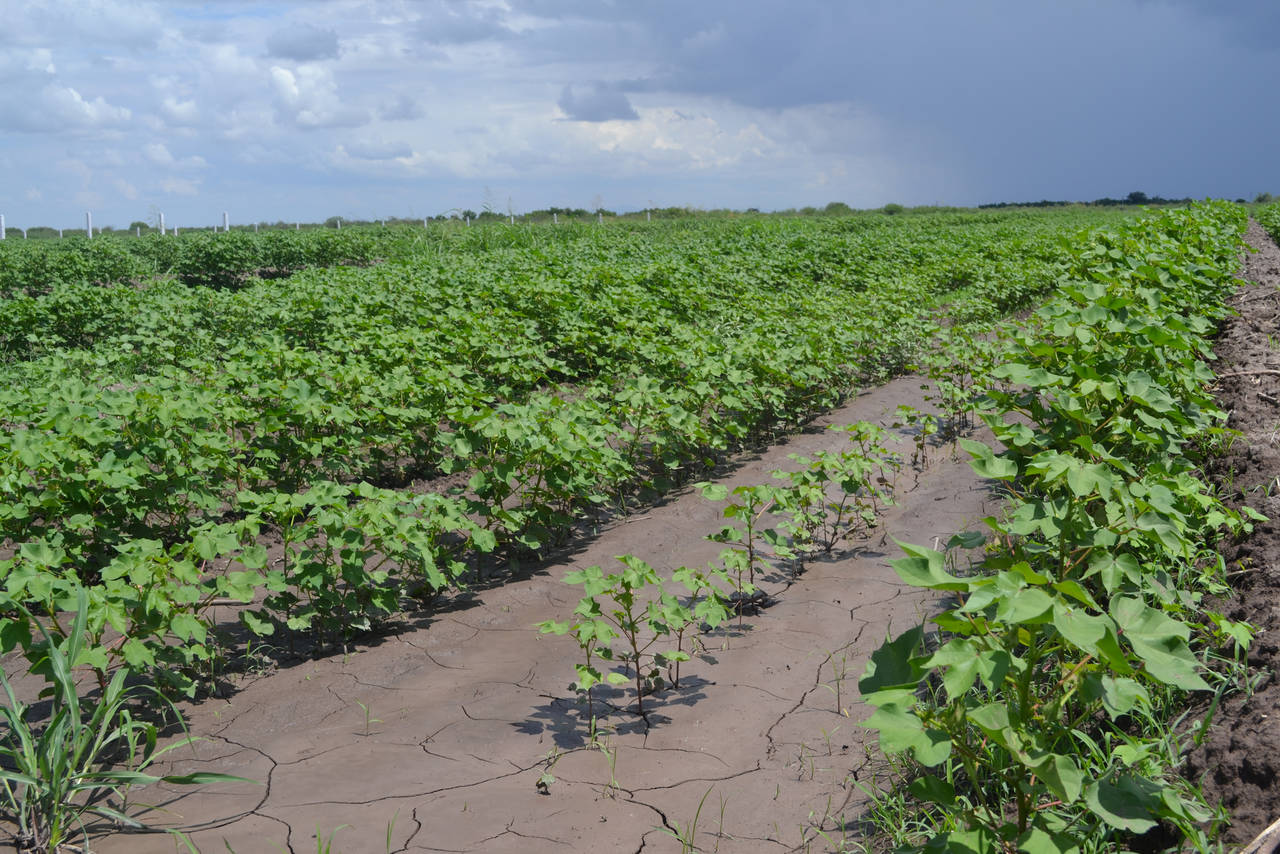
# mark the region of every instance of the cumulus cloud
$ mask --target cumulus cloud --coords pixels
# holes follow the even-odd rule
[[[158,165],[167,166],[171,165],[175,162],[173,157],[164,144],[158,143],[148,143],[143,148],[143,154],[152,163]]]
[[[270,56],[302,62],[336,58],[339,54],[339,41],[335,31],[318,27],[310,24],[303,24],[283,28],[275,31],[268,37],[266,47]]]
[[[200,169],[206,167],[207,163],[203,157],[196,155],[183,158],[175,158],[164,143],[158,142],[153,142],[143,145],[142,152],[145,158],[154,165],[174,169]]]
[[[33,76],[53,75],[57,70],[52,57],[52,52],[46,48],[4,50],[0,55],[0,80],[8,81]]]
[[[615,120],[637,120],[639,116],[624,93],[603,83],[594,83],[581,93],[576,92],[571,84],[564,86],[557,104],[570,121],[601,122]]]
[[[13,130],[27,132],[60,132],[117,127],[127,124],[133,115],[128,108],[111,105],[100,96],[87,101],[75,88],[50,83],[33,96],[26,93],[8,93],[0,99],[0,126]]]
[[[258,64],[251,58],[241,53],[237,45],[229,43],[221,43],[202,46],[200,53],[203,61],[208,70],[220,76],[229,75],[255,75],[258,71]]]
[[[195,124],[199,118],[199,111],[194,100],[180,100],[172,96],[167,96],[163,99],[161,110],[164,116],[171,122],[175,124],[189,126]]]
[[[346,103],[340,98],[334,76],[329,69],[304,64],[294,71],[277,65],[271,67],[270,74],[279,113],[301,128],[357,127],[370,121],[369,111]]]

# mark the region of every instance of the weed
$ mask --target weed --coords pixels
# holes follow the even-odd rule
[[[699,801],[692,820],[682,828],[679,823],[673,821],[673,827],[663,827],[658,829],[677,840],[681,846],[681,854],[695,854],[701,850],[697,848],[696,841],[700,817],[706,801],[714,787],[714,785],[707,790]],[[722,798],[721,809],[721,821],[723,822],[724,803]],[[715,850],[718,851],[719,846],[718,841]]]
[[[101,697],[93,704],[81,699],[73,668],[84,656],[88,604],[86,592],[79,590],[77,611],[65,636],[59,642],[37,621],[44,642],[33,670],[48,679],[52,702],[49,719],[39,726],[29,718],[30,707],[18,700],[2,668],[0,678],[7,702],[2,712],[7,727],[0,743],[3,812],[18,827],[17,847],[55,854],[76,835],[83,837],[83,850],[88,850],[89,840],[84,818],[89,813],[129,827],[142,827],[143,823],[127,814],[129,792],[133,787],[162,781],[183,785],[217,782],[254,782],[229,775],[205,772],[182,775],[151,775],[146,770],[167,754],[197,740],[189,735],[160,749],[156,725],[133,716],[128,704],[142,692],[158,697],[186,730],[176,708],[153,689],[127,688],[128,668],[118,669],[104,687]],[[167,830],[190,848],[190,841],[178,830]],[[122,757],[122,769],[112,769],[108,763]]]
[[[353,701],[360,708],[362,713],[364,722],[363,735],[367,738],[371,733],[371,725],[384,722],[380,719],[372,717],[371,707],[357,698]]]

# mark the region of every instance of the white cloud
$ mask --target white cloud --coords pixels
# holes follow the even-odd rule
[[[199,192],[200,181],[196,180],[172,177],[168,177],[161,181],[159,185],[160,189],[165,193],[173,195],[186,196],[197,196]]]
[[[143,145],[142,152],[145,158],[154,165],[174,169],[198,169],[207,167],[207,163],[203,157],[196,155],[179,159],[174,157],[165,144],[160,142],[153,142]]]
[[[0,80],[11,80],[55,74],[57,70],[52,57],[52,52],[47,48],[5,49],[0,54]]]
[[[29,132],[64,132],[88,129],[117,127],[127,124],[133,115],[128,108],[111,105],[100,96],[88,101],[75,88],[49,83],[33,96],[25,92],[9,92],[0,97],[0,125],[15,130]]]
[[[169,121],[181,125],[194,125],[199,119],[199,110],[194,100],[179,100],[172,96],[166,96],[162,103],[162,112]]]
[[[138,197],[138,190],[130,183],[123,179],[118,178],[113,180],[113,184],[119,193],[125,198],[131,200],[136,200]]]
[[[346,103],[339,95],[337,85],[331,69],[310,65],[303,65],[294,70],[275,65],[270,68],[270,76],[280,114],[301,128],[320,128],[353,127],[368,123],[371,118],[369,111],[361,107]]]
[[[143,148],[143,155],[151,162],[157,165],[168,166],[173,165],[175,161],[172,155],[164,144],[156,142],[146,144]]]
[[[208,71],[215,75],[255,75],[258,70],[258,65],[255,60],[241,53],[237,45],[226,43],[205,45],[200,48],[202,60]]]

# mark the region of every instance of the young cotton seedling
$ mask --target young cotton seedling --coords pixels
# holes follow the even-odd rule
[[[565,583],[583,586],[583,594],[570,621],[545,621],[537,625],[542,633],[574,634],[584,654],[584,661],[576,665],[577,678],[571,687],[586,697],[589,716],[594,719],[591,690],[602,682],[617,685],[633,682],[638,713],[644,715],[643,696],[679,682],[679,664],[691,658],[682,645],[687,633],[702,622],[718,626],[728,613],[717,592],[700,572],[681,567],[673,575],[692,595],[692,607],[662,589],[663,580],[651,565],[629,554],[616,557],[623,567],[618,573],[605,574],[598,565],[565,574]],[[601,671],[595,661],[618,662],[624,670]],[[676,648],[662,648],[662,644],[675,639]]]

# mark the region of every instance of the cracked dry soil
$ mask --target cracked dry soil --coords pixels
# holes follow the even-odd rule
[[[568,617],[579,590],[560,581],[565,572],[633,553],[664,571],[713,561],[721,547],[703,538],[723,524],[718,507],[689,490],[605,530],[569,557],[541,568],[530,577],[481,592],[465,606],[435,614],[432,623],[351,653],[283,668],[185,710],[192,733],[205,739],[175,762],[175,771],[214,770],[260,780],[262,784],[142,789],[137,799],[161,806],[147,821],[186,828],[200,852],[309,852],[331,838],[333,852],[680,851],[680,842],[667,831],[687,832],[705,795],[695,834],[700,850],[731,852],[826,850],[816,828],[838,841],[842,820],[854,821],[863,795],[853,781],[873,783],[865,747],[875,739],[857,725],[870,711],[857,702],[856,684],[870,653],[884,637],[924,618],[931,600],[902,584],[888,564],[899,553],[892,539],[928,544],[979,524],[996,500],[947,445],[936,449],[919,479],[908,467],[899,475],[897,505],[889,508],[873,538],[832,559],[811,560],[802,574],[764,581],[773,603],[726,630],[704,636],[706,653],[683,665],[680,688],[645,697],[646,720],[638,717],[621,691],[603,698],[616,704],[602,718],[604,749],[590,747],[585,710],[568,687],[580,652],[572,638],[538,634],[536,622]],[[922,407],[921,379],[905,377],[859,395],[806,430],[743,460],[724,484],[766,483],[774,469],[795,467],[786,455],[846,447],[845,435],[820,428],[866,419],[888,424],[900,403]],[[118,833],[94,844],[99,854],[170,852],[175,843],[165,835]],[[537,783],[547,770],[556,778],[544,790]]]

